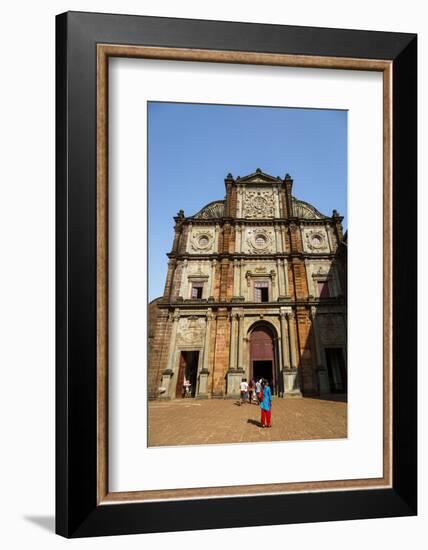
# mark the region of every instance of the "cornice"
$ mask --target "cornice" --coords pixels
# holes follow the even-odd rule
[[[338,257],[337,253],[329,252],[325,252],[321,253],[317,252],[312,253],[308,252],[291,252],[289,253],[281,252],[266,254],[232,253],[209,253],[205,254],[181,253],[168,252],[166,256],[170,259],[175,259],[176,261],[193,260],[216,260],[220,261],[226,259],[232,261],[236,259],[249,260],[266,260],[287,259],[291,259],[295,258],[305,260],[305,259],[332,260]]]
[[[254,302],[242,301],[238,302],[224,301],[192,300],[185,300],[177,302],[159,302],[158,307],[162,309],[169,309],[173,310],[178,308],[180,311],[189,310],[193,310],[210,309],[214,310],[221,308],[230,310],[238,308],[249,309],[276,310],[281,307],[306,307],[304,308],[316,307],[320,311],[329,308],[338,308],[344,310],[339,312],[346,313],[346,303],[343,296],[332,298],[297,300],[284,300],[272,302]]]
[[[225,224],[240,225],[278,225],[302,225],[333,225],[337,223],[337,220],[342,221],[343,217],[336,218],[328,217],[317,219],[290,217],[286,218],[282,217],[268,218],[239,218],[233,217],[211,218],[201,218],[187,217],[178,220],[183,225],[219,225],[221,226]]]

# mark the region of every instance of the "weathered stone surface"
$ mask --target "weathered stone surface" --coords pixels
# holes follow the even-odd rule
[[[225,181],[226,198],[203,207],[193,216],[178,215],[172,234],[172,244],[163,297],[153,301],[149,306],[148,353],[148,398],[175,399],[177,386],[184,376],[196,376],[196,397],[213,398],[236,394],[242,377],[251,378],[257,370],[270,378],[278,396],[323,394],[331,389],[330,378],[346,377],[346,237],[342,236],[341,217],[336,213],[330,218],[320,213],[316,208],[292,196],[293,180],[287,175],[283,180],[258,171],[236,180],[229,174]],[[265,326],[272,335],[273,359],[265,366],[256,365],[250,346],[251,336],[256,326]],[[344,358],[344,364],[328,364],[331,356]],[[334,355],[337,349],[342,350],[342,355]]]

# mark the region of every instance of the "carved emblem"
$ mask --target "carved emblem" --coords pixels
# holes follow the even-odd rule
[[[275,214],[274,201],[274,195],[272,191],[264,190],[266,191],[252,191],[246,190],[244,197],[244,217],[249,218],[273,218]]]
[[[192,233],[191,238],[191,250],[198,252],[203,253],[211,250],[214,242],[214,238],[212,232],[207,231],[203,230],[199,230]]]
[[[248,231],[248,232],[246,241],[250,252],[257,254],[262,254],[271,253],[273,250],[273,237],[271,231],[264,228],[256,228]]]
[[[179,343],[181,343],[185,345],[189,344],[196,345],[202,344],[205,330],[205,319],[201,318],[193,317],[188,318],[182,318],[179,325],[177,335]]]
[[[316,230],[309,230],[305,232],[306,243],[307,249],[315,252],[319,252],[328,251],[328,245],[325,233],[324,231],[315,229]]]

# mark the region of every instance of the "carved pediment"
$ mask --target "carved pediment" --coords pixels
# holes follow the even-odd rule
[[[272,176],[263,172],[259,168],[255,172],[246,176],[237,178],[237,183],[247,183],[245,184],[254,183],[258,184],[261,183],[278,183],[281,178]]]

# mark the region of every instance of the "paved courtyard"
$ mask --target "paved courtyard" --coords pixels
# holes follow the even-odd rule
[[[165,402],[154,401],[149,403],[149,446],[199,445],[206,444],[255,442],[347,438],[347,404],[342,396],[329,396],[321,398],[304,398],[286,399],[274,398],[272,408],[272,429],[261,429],[259,407],[255,404],[245,404],[240,406],[234,400],[204,400],[184,399]]]

